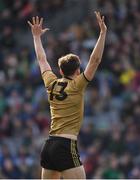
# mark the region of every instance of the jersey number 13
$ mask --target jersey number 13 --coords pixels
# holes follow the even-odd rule
[[[67,98],[67,93],[64,91],[67,86],[68,83],[66,82],[60,82],[56,83],[58,82],[56,81],[52,84],[52,88],[50,94],[50,100],[53,100],[54,96],[57,100],[62,101]],[[59,94],[54,94],[53,90],[54,92],[54,88],[56,84],[57,83],[57,86],[60,86],[60,89]]]

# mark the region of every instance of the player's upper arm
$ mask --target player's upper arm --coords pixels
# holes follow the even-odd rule
[[[99,65],[101,61],[99,58],[93,58],[92,56],[92,60],[89,60],[89,61],[84,72],[85,75],[88,80],[91,81],[92,80]]]
[[[83,90],[87,85],[90,81],[87,79],[84,73],[85,72],[82,73],[79,75],[74,79],[76,87],[79,89],[77,90]]]
[[[41,74],[42,74],[46,71],[51,71],[51,68],[48,62],[47,61],[46,56],[38,56],[40,55],[37,56],[40,69],[41,70]]]
[[[57,77],[51,70],[47,70],[43,72],[42,75],[43,80],[45,85],[45,87],[47,87],[51,84],[50,83],[57,79]]]

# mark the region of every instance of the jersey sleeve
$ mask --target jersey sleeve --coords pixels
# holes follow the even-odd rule
[[[84,72],[82,73],[75,78],[75,84],[78,89],[81,90],[85,89],[89,82],[90,82],[86,77],[84,74]]]
[[[51,83],[52,82],[57,79],[57,76],[50,70],[48,70],[42,73],[42,78],[44,82],[46,89]]]

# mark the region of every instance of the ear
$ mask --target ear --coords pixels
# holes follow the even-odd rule
[[[79,75],[80,73],[80,69],[79,67],[76,71],[76,75]]]
[[[60,69],[59,71],[62,77],[64,75],[62,70]]]

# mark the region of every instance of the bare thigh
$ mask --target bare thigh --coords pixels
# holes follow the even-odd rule
[[[85,171],[83,166],[79,166],[79,167],[72,168],[64,171],[62,173],[62,177],[65,179],[86,179]]]
[[[41,179],[60,179],[61,173],[58,171],[50,170],[42,168]]]

